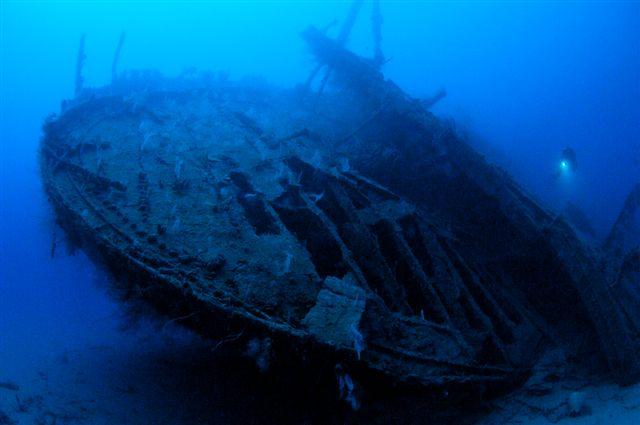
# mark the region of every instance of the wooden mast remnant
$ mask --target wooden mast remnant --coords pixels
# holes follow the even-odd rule
[[[375,64],[378,69],[384,64],[385,60],[382,50],[381,46],[382,38],[382,31],[381,31],[383,20],[380,10],[379,0],[374,0],[372,6],[372,14],[371,18],[372,28],[372,32],[374,43],[374,54],[373,59]]]
[[[84,80],[82,74],[82,69],[86,58],[85,49],[85,42],[86,34],[82,34],[80,40],[76,63],[75,84],[75,97],[79,96],[82,91],[83,87]]]
[[[119,59],[124,42],[125,38],[125,31],[121,32],[117,47],[115,53],[114,58],[112,63],[111,74],[112,84],[117,78],[117,67],[119,60]]]
[[[343,23],[337,38],[336,41],[339,45],[344,46],[348,40],[354,25],[362,7],[363,0],[355,0],[351,5],[348,16]],[[321,97],[325,86],[329,80],[333,66],[332,64],[327,64],[327,71],[326,71],[318,89],[318,94],[316,98],[316,106]],[[318,73],[324,66],[326,64],[319,64],[317,68],[313,70],[313,71],[307,80],[306,86],[310,87],[313,80]]]
[[[342,150],[349,150],[350,159],[363,175],[384,185],[422,206],[454,218],[456,211],[466,210],[465,214],[456,216],[455,221],[461,230],[456,233],[459,243],[483,248],[474,254],[483,267],[495,267],[496,258],[514,284],[509,287],[522,291],[532,307],[551,323],[558,323],[557,312],[569,302],[578,310],[598,341],[601,352],[607,360],[610,370],[619,383],[628,384],[640,380],[639,338],[640,314],[631,302],[640,303],[637,293],[619,290],[599,260],[606,259],[607,252],[586,246],[563,219],[555,219],[503,173],[487,164],[454,134],[434,125],[433,116],[392,82],[388,81],[369,61],[351,52],[311,27],[302,34],[319,62],[330,63],[337,78],[355,94],[352,103],[362,100],[362,110],[375,117],[366,125],[377,124],[376,131],[382,134],[393,134],[394,138],[369,138],[366,150],[345,146],[347,139],[342,139]],[[637,286],[637,275],[634,271],[639,263],[637,251],[633,250],[625,264],[630,271],[620,278],[627,279],[617,285]],[[449,195],[431,182],[441,180],[464,182],[465,200],[461,199],[453,189]],[[515,230],[507,234],[500,231],[488,232],[476,223],[492,220],[501,213],[504,224]],[[390,144],[402,155],[402,170],[392,169],[390,160],[376,153]],[[384,102],[395,113],[372,115],[371,108]],[[425,135],[441,132],[436,145],[424,143]],[[418,185],[414,174],[405,172],[410,164],[421,177]],[[472,200],[484,198],[493,199],[489,204],[480,205]],[[629,210],[635,212],[635,201],[631,200]],[[513,252],[513,246],[523,247],[522,252]],[[400,128],[410,129],[400,138]],[[549,282],[543,292],[540,282]],[[455,170],[455,178],[450,175]]]

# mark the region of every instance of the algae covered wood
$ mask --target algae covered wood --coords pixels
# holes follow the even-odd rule
[[[351,116],[358,116],[361,123],[347,137],[334,141],[335,149],[350,157],[360,172],[400,194],[420,208],[444,219],[450,227],[460,250],[488,271],[488,279],[502,283],[500,291],[518,290],[527,300],[527,304],[552,325],[564,326],[568,322],[579,322],[568,334],[595,333],[612,371],[621,383],[635,382],[640,376],[640,336],[638,329],[640,310],[634,307],[621,308],[621,304],[637,306],[640,299],[638,275],[632,271],[619,279],[632,281],[626,287],[635,289],[624,294],[610,285],[610,273],[617,273],[627,245],[637,246],[638,189],[631,194],[604,252],[592,248],[583,242],[563,219],[544,209],[504,172],[488,164],[457,135],[454,129],[448,127],[423,108],[422,102],[413,99],[384,77],[370,62],[348,51],[312,27],[302,33],[319,62],[333,64],[337,85],[352,94],[354,100],[347,108]],[[637,269],[633,251],[621,272]]]
[[[396,385],[454,389],[458,395],[489,393],[515,386],[526,375],[545,346],[596,341],[620,380],[637,377],[637,311],[632,310],[635,298],[620,308],[620,293],[606,284],[613,273],[600,266],[601,252],[582,243],[567,223],[542,207],[501,170],[486,163],[456,133],[380,73],[377,64],[357,56],[313,28],[303,33],[318,61],[332,70],[331,84],[320,98],[306,88],[281,89],[257,80],[234,82],[205,73],[169,79],[152,72],[123,74],[107,87],[83,91],[81,96],[65,104],[61,114],[45,122],[40,164],[46,189],[62,227],[115,276],[117,284],[207,337],[241,342],[262,341],[251,345],[332,370],[337,365],[360,379]],[[619,280],[627,288],[635,288],[636,263],[611,268],[626,270]]]
[[[238,84],[205,79],[180,81],[160,80],[141,91],[134,76],[119,78],[118,84],[72,104],[58,117],[46,123],[42,149],[42,170],[45,186],[62,225],[119,279],[119,283],[204,335],[219,338],[232,330],[247,337],[273,338],[282,349],[294,352],[330,352],[335,364],[351,365],[357,373],[420,386],[462,385],[480,390],[512,385],[520,379],[533,360],[532,352],[542,336],[517,300],[494,293],[463,260],[449,234],[402,197],[350,168],[347,158],[334,155],[328,148],[327,122],[318,123],[318,116],[298,90],[281,90],[254,82]]]

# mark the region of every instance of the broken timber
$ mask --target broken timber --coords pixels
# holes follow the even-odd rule
[[[601,251],[585,246],[567,223],[544,209],[502,171],[488,164],[448,127],[379,72],[376,62],[360,58],[313,28],[303,34],[320,64],[330,65],[337,90],[328,90],[316,109],[295,90],[202,78],[156,79],[150,83],[125,74],[109,87],[88,91],[85,101],[73,104],[43,129],[41,164],[44,185],[63,228],[97,260],[103,262],[125,288],[206,337],[246,343],[252,338],[272,339],[274,351],[332,368],[338,364],[358,379],[385,383],[385,387],[407,386],[450,391],[457,395],[490,395],[520,383],[535,363],[540,349],[549,344],[548,334],[559,333],[561,338],[597,341],[619,381],[630,382],[638,377],[638,349],[637,269],[637,249],[614,235],[606,250],[612,262]],[[613,234],[625,234],[639,207],[632,197]],[[620,260],[620,245],[627,254]]]
[[[338,149],[351,158],[363,174],[381,183],[425,209],[450,220],[459,243],[484,266],[508,271],[507,278],[524,293],[543,316],[567,305],[581,304],[571,314],[586,315],[594,329],[611,370],[621,383],[635,382],[640,376],[640,339],[637,326],[640,315],[640,310],[624,311],[620,308],[621,298],[608,284],[608,277],[598,265],[604,253],[595,251],[584,245],[567,224],[543,209],[504,173],[488,164],[459,139],[455,133],[440,123],[417,102],[383,77],[369,62],[348,51],[313,28],[302,33],[319,62],[332,64],[339,85],[353,92],[360,101],[360,110],[356,112],[367,116],[384,104],[386,113],[376,113],[368,124],[370,138],[360,130],[359,138],[366,143],[356,143],[353,138],[343,139]],[[387,147],[394,149],[393,159],[378,154]],[[637,291],[631,298],[638,301]],[[552,316],[552,320],[568,320]],[[541,292],[541,284],[548,286]]]

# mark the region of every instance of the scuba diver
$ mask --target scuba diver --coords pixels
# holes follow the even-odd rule
[[[567,147],[562,151],[560,160],[559,169],[555,176],[558,177],[562,174],[570,172],[574,173],[577,169],[577,164],[576,153],[571,147]]]

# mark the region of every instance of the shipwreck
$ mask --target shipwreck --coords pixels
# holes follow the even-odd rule
[[[379,45],[379,19],[373,19],[377,50],[374,59],[357,56],[344,45],[357,10],[352,11],[336,40],[311,27],[302,34],[318,64],[307,82],[289,90],[253,81],[234,82],[206,72],[167,79],[151,72],[117,73],[117,54],[110,86],[88,89],[82,85],[83,39],[79,55],[76,97],[64,104],[62,111],[45,122],[41,150],[42,179],[58,221],[68,235],[111,271],[120,285],[207,338],[252,341],[254,348],[336,368],[350,380],[446,391],[451,398],[489,396],[514,387],[525,378],[544,349],[560,345],[577,354],[593,349],[619,383],[637,382],[640,371],[640,187],[634,191],[604,246],[586,242],[564,217],[544,208],[504,171],[486,162],[453,128],[428,110],[443,94],[426,101],[412,98],[380,72],[384,61]]]

